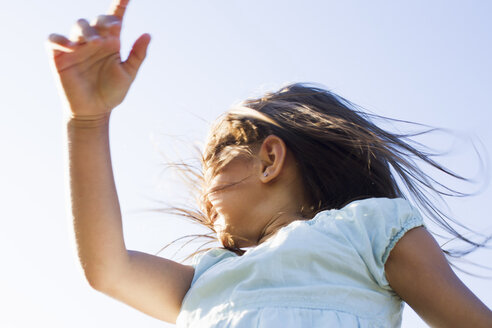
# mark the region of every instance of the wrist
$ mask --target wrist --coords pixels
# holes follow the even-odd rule
[[[111,112],[106,113],[91,115],[78,115],[70,114],[66,115],[65,120],[67,125],[69,126],[81,128],[93,128],[101,126],[105,126],[109,124]]]

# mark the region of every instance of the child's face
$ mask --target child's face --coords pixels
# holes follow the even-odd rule
[[[224,232],[230,233],[238,247],[246,247],[252,245],[246,245],[256,241],[264,223],[261,217],[261,209],[265,199],[265,192],[263,183],[259,180],[260,168],[256,159],[235,158],[214,176],[210,182],[208,199],[212,205],[217,216],[214,222],[214,227],[217,232],[219,240]],[[239,240],[245,238],[251,242]]]
[[[304,219],[300,212],[300,208],[307,208],[309,204],[304,195],[302,180],[295,159],[288,151],[282,140],[276,136],[268,136],[259,148],[254,150],[251,156],[240,155],[235,158],[208,180],[208,201],[212,206],[211,215],[213,220],[215,212],[217,216],[213,224],[218,238],[226,247],[225,241],[231,246],[228,240],[231,237],[235,247],[248,247],[257,245],[270,237],[281,227],[295,220]]]

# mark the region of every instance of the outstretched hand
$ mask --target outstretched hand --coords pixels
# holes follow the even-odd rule
[[[85,19],[79,19],[76,24],[77,33],[70,39],[62,35],[50,34],[49,41],[53,62],[72,118],[87,120],[97,119],[109,115],[112,110],[123,101],[145,57],[150,40],[150,35],[144,34],[137,39],[127,59],[122,61],[120,55],[120,36],[123,19],[129,0],[115,0],[108,14],[99,16],[96,21],[91,24]]]

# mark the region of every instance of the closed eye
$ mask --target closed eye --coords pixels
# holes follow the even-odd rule
[[[213,188],[210,188],[205,194],[205,195],[209,195],[216,192],[223,190],[230,187],[241,183],[250,177],[252,176],[250,175],[236,182],[231,183],[227,184],[220,185]]]

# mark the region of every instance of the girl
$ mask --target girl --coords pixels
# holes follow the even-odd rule
[[[128,58],[122,62],[120,55],[120,34],[122,21],[128,1],[118,0],[108,16],[100,16],[93,25],[82,19],[76,23],[81,32],[72,39],[53,34],[49,38],[53,47],[53,60],[67,103],[66,119],[73,218],[80,260],[88,281],[92,287],[159,319],[186,327],[396,327],[401,324],[402,301],[406,302],[431,325],[441,327],[492,327],[492,312],[463,285],[450,268],[442,251],[425,228],[419,211],[406,200],[400,185],[404,185],[426,214],[458,237],[477,246],[450,228],[441,211],[432,206],[428,194],[460,194],[449,189],[437,191],[435,182],[423,173],[411,159],[416,157],[456,178],[460,178],[405,142],[405,136],[391,134],[379,128],[347,101],[327,91],[300,84],[291,85],[261,98],[248,100],[219,119],[211,130],[203,156],[203,191],[200,203],[203,214],[190,214],[213,230],[224,247],[212,249],[195,257],[191,266],[127,249],[124,244],[120,211],[112,173],[108,135],[109,118],[113,109],[122,102],[145,57],[151,36],[144,34],[136,41]]]

